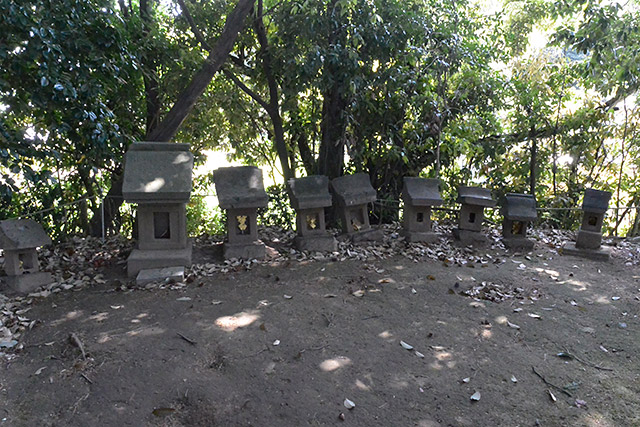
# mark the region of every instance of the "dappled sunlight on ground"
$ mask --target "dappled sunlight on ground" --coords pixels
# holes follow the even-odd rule
[[[109,317],[109,313],[107,312],[101,312],[90,316],[88,319],[93,321],[100,322],[104,321]]]
[[[82,310],[74,310],[68,312],[61,318],[51,322],[52,326],[57,326],[65,322],[78,319],[84,314]]]
[[[430,368],[437,370],[441,370],[445,367],[451,369],[455,368],[456,364],[457,364],[455,360],[452,360],[453,354],[449,350],[442,346],[432,346],[433,353],[432,354],[435,360],[429,364]]]
[[[387,341],[388,342],[393,342],[394,338],[394,336],[390,331],[386,330],[382,332],[377,336]]]
[[[260,318],[260,313],[254,310],[242,312],[229,316],[223,316],[216,319],[215,325],[221,329],[227,332],[231,332],[239,328],[245,327],[250,325],[256,321]]]
[[[147,327],[141,327],[130,331],[126,333],[127,336],[132,337],[140,337],[160,335],[165,333],[166,329],[153,326],[149,326]]]
[[[365,391],[369,391],[372,389],[364,383],[359,379],[357,379],[355,383],[355,386],[359,389]]]
[[[322,371],[327,372],[332,372],[351,364],[351,360],[347,357],[342,356],[338,356],[331,359],[327,359],[320,363],[319,367]]]
[[[601,304],[610,305],[611,303],[611,301],[609,297],[605,295],[598,295],[594,300],[594,302]]]
[[[586,291],[589,285],[588,283],[579,280],[573,279],[567,279],[558,283],[563,284],[568,284],[574,287],[576,291]]]
[[[597,413],[592,413],[583,415],[579,424],[585,427],[618,427],[616,424],[606,419],[606,417],[601,414],[596,412]]]

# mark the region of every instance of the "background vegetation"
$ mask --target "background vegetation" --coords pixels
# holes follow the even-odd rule
[[[607,227],[613,235],[638,235],[640,222],[635,206],[640,204],[638,181],[640,116],[636,100],[639,84],[640,20],[638,3],[583,0],[506,0],[497,9],[493,2],[425,0],[0,0],[2,36],[0,40],[0,218],[30,215],[43,222],[56,237],[79,233],[99,234],[103,211],[106,225],[113,232],[131,230],[130,208],[121,206],[122,158],[129,144],[137,140],[172,140],[190,143],[199,163],[204,160],[203,149],[226,150],[232,160],[264,166],[267,172],[284,178],[319,173],[333,177],[352,172],[368,172],[382,202],[398,201],[403,176],[441,177],[446,198],[452,203],[457,185],[472,183],[492,187],[497,198],[508,191],[534,194],[542,208],[578,207],[584,188],[593,187],[614,192]],[[192,232],[219,232],[221,212],[208,209],[202,197],[194,196],[189,211]],[[282,192],[273,191],[272,206],[262,220],[286,226],[291,213]],[[575,226],[576,214],[565,210],[546,210],[541,215],[546,224],[567,228]],[[194,193],[209,194],[212,187],[205,176],[197,180]],[[395,219],[393,208],[383,218]]]

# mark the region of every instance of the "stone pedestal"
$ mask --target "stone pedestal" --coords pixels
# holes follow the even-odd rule
[[[213,177],[220,207],[227,210],[227,240],[223,246],[223,255],[225,259],[237,258],[248,259],[264,259],[266,252],[264,244],[259,240],[257,228],[257,209],[268,206],[268,197],[264,189],[262,172],[259,168],[251,166],[231,167],[221,168],[214,171]]]
[[[482,234],[482,223],[484,219],[484,207],[494,207],[496,203],[491,196],[490,190],[478,187],[460,186],[457,201],[461,205],[458,228],[453,231],[454,237],[465,245],[484,245],[488,240],[486,236]]]
[[[290,179],[288,183],[290,199],[293,207],[296,211],[296,227],[297,235],[294,241],[294,245],[298,250],[323,252],[337,250],[337,242],[334,237],[328,234],[325,223],[325,207],[331,206],[332,202],[329,190],[328,177],[315,175],[309,177]]]
[[[432,207],[441,205],[443,202],[439,191],[440,181],[437,179],[430,179],[410,177],[405,177],[402,194],[404,204],[403,221],[403,229],[401,233],[408,242],[435,242],[440,236],[432,230],[431,211]]]
[[[531,250],[534,246],[534,241],[526,238],[527,230],[532,222],[537,219],[536,202],[535,198],[531,195],[512,193],[508,193],[505,197],[502,208],[503,220],[502,227],[503,243],[507,248],[517,250]]]
[[[368,204],[374,202],[377,197],[377,193],[370,183],[368,174],[362,173],[351,175],[347,175],[331,180],[331,187],[338,210],[343,233],[349,236],[353,243],[357,243],[377,240],[381,240],[383,236],[381,231],[372,229],[370,224],[368,210]]]
[[[168,267],[187,267],[191,265],[192,246],[187,237],[186,222],[186,204],[189,200],[192,184],[193,157],[189,150],[189,144],[148,142],[139,142],[131,145],[125,156],[125,168],[123,188],[123,196],[127,202],[138,204],[137,213],[138,232],[136,248],[132,252],[127,262],[127,272],[129,277],[136,277],[141,270]]]
[[[575,243],[568,243],[564,245],[562,253],[572,255],[585,257],[590,259],[601,260],[608,260],[610,256],[610,248],[601,247],[602,237],[602,227],[605,215],[608,208],[608,204],[611,197],[611,193],[606,191],[591,189],[586,189],[582,205],[583,215],[582,223]]]
[[[12,291],[19,293],[29,293],[41,286],[52,282],[53,278],[50,273],[40,271],[37,251],[38,247],[51,243],[51,239],[44,230],[41,225],[32,220],[15,219],[11,220],[0,221],[0,246],[4,252],[4,265],[6,276],[1,278]]]

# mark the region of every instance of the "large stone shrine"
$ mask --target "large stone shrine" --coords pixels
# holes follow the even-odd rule
[[[137,276],[143,270],[153,269],[158,273],[153,276],[160,280],[166,277],[166,268],[173,267],[171,275],[176,278],[176,267],[184,274],[184,267],[191,266],[192,245],[187,235],[186,222],[186,205],[189,201],[192,185],[193,156],[188,144],[155,142],[138,142],[131,145],[125,156],[125,165],[123,189],[124,199],[130,203],[137,203],[137,244],[127,260],[127,271],[129,277]],[[150,275],[146,271],[145,278]]]
[[[298,250],[315,251],[335,251],[337,247],[337,240],[327,232],[325,221],[325,207],[331,206],[332,200],[329,190],[329,182],[327,176],[313,175],[306,177],[289,179],[288,184],[292,207],[296,210],[296,227],[297,235],[294,241],[294,245]]]
[[[578,232],[576,242],[569,242],[565,244],[562,250],[564,254],[579,256],[597,260],[608,260],[610,256],[610,247],[601,247],[602,239],[602,228],[605,214],[608,209],[608,205],[612,194],[607,191],[592,189],[586,189],[584,195],[582,207],[583,215],[582,223]]]
[[[503,222],[502,227],[503,243],[507,248],[517,250],[531,250],[534,246],[534,241],[526,238],[527,231],[531,223],[537,219],[536,201],[534,196],[530,195],[514,193],[509,193],[505,195],[502,207]]]
[[[40,271],[37,248],[51,243],[51,239],[46,233],[41,225],[30,219],[12,219],[0,221],[0,245],[4,253],[4,269],[7,276],[1,277],[11,290],[20,293],[28,293],[43,285],[50,284],[53,280],[51,273]]]
[[[461,204],[461,208],[459,214],[458,228],[453,230],[454,237],[463,244],[468,245],[481,245],[486,244],[488,240],[486,236],[482,234],[482,225],[484,218],[484,207],[495,207],[496,201],[492,198],[490,190],[485,188],[465,186],[459,187],[457,202]]]
[[[343,233],[349,237],[353,243],[381,240],[383,237],[382,231],[372,229],[369,218],[368,208],[368,204],[376,201],[377,194],[370,182],[368,174],[358,173],[335,178],[331,182],[331,187],[335,200]]]
[[[253,166],[243,166],[241,167],[226,167],[215,170],[213,176],[220,207],[226,210],[227,222],[227,240],[223,246],[223,254],[225,259],[237,258],[250,259],[264,259],[266,252],[265,245],[259,238],[257,228],[257,209],[266,207],[268,203],[268,197],[264,189],[262,170]]]
[[[404,203],[403,222],[403,227],[402,234],[408,242],[435,242],[440,236],[432,230],[431,209],[435,206],[439,206],[443,204],[439,189],[440,183],[440,179],[432,179],[412,177],[404,177],[403,182],[402,198]]]

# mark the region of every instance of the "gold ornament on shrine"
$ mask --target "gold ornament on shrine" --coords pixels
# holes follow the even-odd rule
[[[317,224],[316,217],[314,216],[307,216],[307,224],[310,230],[311,228],[312,230],[317,228]]]
[[[238,229],[243,232],[247,230],[248,226],[247,225],[247,216],[245,215],[241,215],[236,217],[238,225]]]

